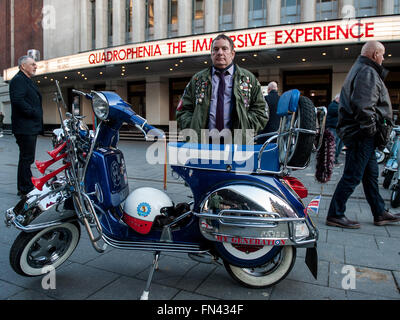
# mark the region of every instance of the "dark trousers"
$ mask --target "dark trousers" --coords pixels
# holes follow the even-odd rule
[[[23,135],[15,134],[16,140],[19,147],[19,157],[17,179],[17,187],[19,192],[26,194],[30,192],[34,187],[31,181],[32,174],[31,169],[31,164],[33,164],[35,159],[35,153],[36,147],[37,135]]]
[[[338,217],[344,215],[346,208],[346,203],[348,199],[354,191],[357,186],[362,182],[365,195],[374,217],[380,216],[384,212],[385,208],[384,201],[379,193],[378,180],[379,171],[375,153],[374,138],[364,138],[347,144],[346,159],[343,175],[337,186],[331,201],[328,213],[328,217]]]

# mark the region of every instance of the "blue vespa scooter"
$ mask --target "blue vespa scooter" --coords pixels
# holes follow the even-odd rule
[[[100,123],[95,132],[91,132],[78,115],[67,113],[63,116],[64,101],[57,81],[56,99],[61,121],[61,129],[54,130],[53,141],[54,150],[49,152],[50,160],[35,163],[44,176],[31,179],[37,188],[5,213],[7,226],[14,226],[21,231],[10,249],[10,264],[17,273],[24,276],[40,276],[44,267],[57,267],[67,260],[79,242],[81,226],[84,226],[95,251],[104,252],[108,244],[117,249],[154,251],[154,262],[141,298],[147,300],[151,281],[162,252],[178,252],[188,254],[197,261],[211,263],[222,262],[230,275],[245,287],[261,288],[274,285],[286,277],[294,265],[297,247],[307,247],[306,262],[313,275],[317,276],[317,247],[318,231],[301,200],[307,196],[307,189],[295,178],[289,175],[291,169],[304,169],[308,164],[316,135],[317,114],[326,117],[326,110],[317,109],[296,90],[286,92],[281,98],[278,109],[281,116],[281,125],[278,132],[267,134],[267,141],[262,145],[212,145],[177,142],[169,144],[169,155],[187,154],[172,165],[172,170],[187,183],[193,194],[193,202],[174,204],[166,193],[154,188],[139,188],[130,193],[123,153],[118,149],[119,131],[124,122],[135,126],[146,135],[165,139],[163,133],[150,125],[114,92],[75,92],[91,100],[93,110]],[[46,169],[55,163],[62,163],[58,169],[46,174]]]

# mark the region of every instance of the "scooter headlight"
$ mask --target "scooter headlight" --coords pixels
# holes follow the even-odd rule
[[[109,112],[109,105],[107,100],[105,96],[101,93],[97,92],[93,92],[92,103],[92,107],[95,114],[100,120],[104,120],[107,119]]]

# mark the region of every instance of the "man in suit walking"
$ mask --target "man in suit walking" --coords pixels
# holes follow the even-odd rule
[[[43,120],[42,97],[37,87],[32,80],[31,77],[35,75],[37,67],[35,60],[28,56],[24,56],[18,59],[19,72],[13,78],[10,83],[10,89],[12,132],[16,139],[17,144],[19,147],[19,156],[17,182],[18,194],[22,197],[29,193],[34,187],[31,181],[32,173],[30,168],[35,158],[37,135],[43,133]]]

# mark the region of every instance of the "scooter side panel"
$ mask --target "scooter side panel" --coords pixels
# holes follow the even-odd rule
[[[96,200],[105,208],[109,208],[116,207],[124,201],[129,194],[129,188],[124,158],[122,152],[117,149],[112,149],[114,150],[100,148],[94,152],[90,161],[85,180],[85,186],[88,193],[94,192],[96,183],[100,190],[100,199]]]

